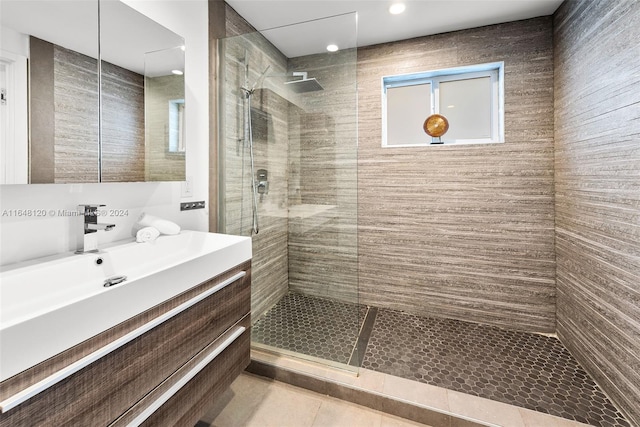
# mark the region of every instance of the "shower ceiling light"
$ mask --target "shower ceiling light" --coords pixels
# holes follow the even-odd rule
[[[183,71],[176,69],[175,69],[171,71],[174,75],[182,75],[184,74]]]
[[[339,50],[339,47],[335,44],[330,44],[325,48],[330,52],[335,52]]]
[[[391,5],[388,12],[394,15],[400,14],[404,12],[406,7],[404,3],[396,3],[392,5]]]

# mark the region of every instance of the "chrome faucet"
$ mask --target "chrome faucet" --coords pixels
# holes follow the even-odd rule
[[[98,212],[98,208],[106,206],[101,204],[95,205],[85,204],[87,205],[79,205],[79,212],[82,211],[82,229],[77,236],[77,247],[76,254],[93,253],[99,252],[98,246],[97,233],[100,230],[109,231],[115,228],[115,224],[105,224],[97,222]]]

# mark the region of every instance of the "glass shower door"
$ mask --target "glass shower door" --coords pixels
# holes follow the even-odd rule
[[[226,233],[251,236],[253,245],[252,276],[252,346],[344,366],[359,364],[358,336],[367,308],[358,304],[357,246],[357,137],[356,38],[355,13],[225,38],[220,45],[220,82],[221,104],[219,229]],[[295,39],[298,33],[311,31],[315,34],[325,34],[328,27],[343,29],[333,40],[341,48],[336,52],[327,52],[324,44],[319,48],[305,47],[299,55],[277,41]],[[239,28],[232,20],[240,18],[231,14],[228,18],[228,28]]]

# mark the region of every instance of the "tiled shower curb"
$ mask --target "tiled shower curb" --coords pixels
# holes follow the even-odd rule
[[[499,427],[499,426],[467,417],[396,398],[374,391],[343,383],[335,380],[324,378],[308,373],[295,370],[290,368],[278,366],[252,358],[250,365],[246,370],[253,374],[269,378],[318,393],[326,395],[406,419],[436,427]]]

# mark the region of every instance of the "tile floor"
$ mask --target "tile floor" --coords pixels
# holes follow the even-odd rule
[[[448,319],[427,318],[392,310],[380,309],[365,354],[363,367],[377,371],[465,393],[474,395],[597,426],[630,426],[590,377],[570,354],[557,338]]]
[[[435,421],[422,423],[436,427],[459,426],[470,426],[464,420],[470,421],[472,425],[476,424],[494,427],[586,427],[586,424],[499,402],[374,371],[361,368],[358,375],[352,372],[335,368],[322,363],[306,360],[288,355],[277,354],[261,349],[251,349],[251,360],[264,365],[275,367],[282,372],[281,377],[295,381],[296,376],[300,379],[298,387],[312,387],[319,385],[318,380],[329,385],[325,386],[326,391],[337,387],[342,390],[338,393],[343,396],[355,394],[346,389],[371,395],[374,409],[378,407],[379,396],[396,401],[408,403],[414,408],[408,411],[418,418],[432,419]],[[372,407],[365,398],[361,404]],[[440,413],[450,417],[436,416]]]
[[[346,364],[357,352],[355,343],[359,340],[353,324],[356,318],[360,324],[367,314],[377,313],[372,328],[363,328],[367,336],[360,336],[360,347],[365,348],[362,366],[371,370],[455,391],[485,398],[597,426],[623,427],[629,425],[601,391],[556,338],[447,319],[426,318],[392,310],[375,309],[293,294],[286,296],[253,327],[253,340],[270,346]]]
[[[248,374],[241,374],[221,398],[214,402],[213,406],[195,427],[361,427],[416,427],[424,425],[320,394],[279,382]]]
[[[352,357],[363,319],[367,310],[365,306],[310,297],[294,293],[288,293],[264,315],[252,328],[252,342],[258,343],[339,363],[348,364]]]

